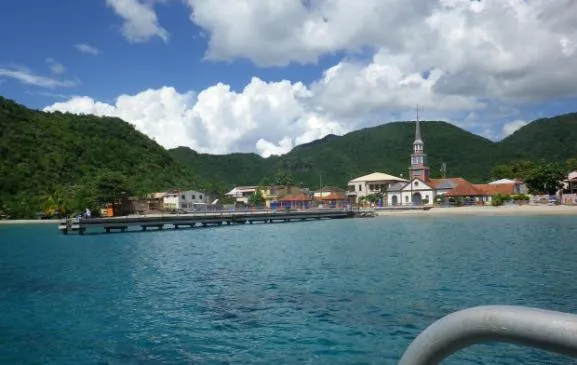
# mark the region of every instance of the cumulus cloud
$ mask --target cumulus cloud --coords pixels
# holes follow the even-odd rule
[[[219,60],[246,58],[261,66],[285,66],[291,62],[314,63],[323,55],[338,52],[354,53],[367,47],[377,50],[377,55],[367,67],[367,71],[398,73],[393,77],[402,78],[432,70],[434,79],[428,80],[433,93],[459,98],[467,97],[530,100],[561,96],[576,92],[573,86],[577,81],[577,58],[574,53],[577,36],[577,27],[571,15],[577,13],[577,2],[570,0],[551,1],[547,0],[477,0],[443,0],[433,1],[411,0],[367,0],[360,2],[345,0],[320,0],[312,2],[281,0],[260,2],[252,0],[237,0],[223,8],[220,0],[187,0],[192,10],[191,19],[209,34],[207,58]]]
[[[78,80],[60,79],[53,77],[39,75],[24,67],[0,67],[0,77],[11,78],[16,80],[23,84],[52,89],[63,87],[74,87],[79,83]]]
[[[506,137],[512,134],[522,127],[528,124],[526,121],[520,120],[515,120],[504,124],[502,129],[503,137]]]
[[[225,153],[236,151],[256,151],[265,156],[284,153],[296,145],[320,138],[329,133],[342,134],[351,130],[395,119],[412,119],[417,103],[425,110],[424,119],[445,119],[494,139],[503,133],[507,135],[520,126],[521,120],[498,126],[487,123],[489,117],[513,120],[524,103],[577,96],[577,26],[572,15],[577,13],[577,2],[570,0],[477,0],[362,0],[304,0],[235,0],[222,7],[222,0],[187,0],[192,21],[203,30],[208,42],[206,57],[213,60],[247,59],[259,66],[285,66],[291,63],[308,64],[318,62],[323,55],[342,54],[342,60],[328,68],[311,84],[285,81],[267,82],[255,77],[240,91],[234,91],[222,82],[202,90],[182,93],[168,87],[118,97],[114,104],[101,103],[90,98],[77,98],[50,106],[46,109],[120,116],[167,147],[186,145],[202,152]],[[160,26],[153,7],[160,0],[107,0],[108,4],[125,20],[123,31],[129,41],[143,41],[156,37],[167,40],[168,32]]]
[[[100,52],[101,51],[97,48],[93,46],[83,43],[79,44],[77,44],[74,46],[79,52],[92,55],[98,55]]]
[[[152,6],[153,2],[145,2],[138,0],[106,0],[107,5],[113,9],[117,15],[124,19],[124,23],[121,29],[123,35],[128,41],[133,43],[146,41],[153,37],[158,37],[167,42],[170,34],[159,24],[157,16]]]
[[[131,123],[144,133],[155,138],[157,142],[166,147],[188,146],[198,151],[221,154],[239,151],[258,151],[265,156],[287,152],[296,144],[310,142],[331,132],[340,133],[347,131],[341,124],[308,111],[301,100],[310,97],[310,92],[303,84],[284,81],[267,83],[254,77],[242,92],[233,92],[228,85],[218,84],[208,88],[196,95],[192,92],[181,93],[170,87],[147,90],[137,94],[119,96],[114,104],[102,103],[88,97],[76,97],[64,102],[52,104],[43,110],[51,112],[56,111],[112,116],[119,117]]]

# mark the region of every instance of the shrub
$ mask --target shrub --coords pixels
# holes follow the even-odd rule
[[[528,195],[524,194],[516,194],[511,196],[512,200],[517,201],[529,201],[530,199]]]

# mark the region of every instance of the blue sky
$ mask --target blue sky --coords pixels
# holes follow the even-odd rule
[[[59,0],[55,1],[19,0],[0,4],[0,30],[4,36],[0,44],[0,94],[32,108],[119,116],[167,147],[186,145],[202,152],[217,153],[252,151],[267,155],[286,152],[295,145],[333,133],[339,134],[393,120],[413,119],[416,104],[423,106],[423,119],[442,119],[496,140],[534,119],[574,111],[577,75],[577,32],[570,16],[546,17],[551,14],[571,14],[573,3],[562,1],[552,4],[544,0],[526,2],[504,1],[498,4],[485,1],[443,0],[424,3],[418,0],[367,0],[362,4],[348,0],[321,0],[304,4],[298,0],[259,1],[255,0]]]

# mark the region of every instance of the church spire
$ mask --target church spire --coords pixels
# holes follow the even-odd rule
[[[415,142],[420,141],[422,142],[420,126],[419,115],[419,108],[417,104],[416,115],[417,116],[416,123],[415,138]]]
[[[409,168],[410,178],[418,178],[426,182],[429,178],[429,169],[427,165],[426,156],[424,152],[424,143],[422,139],[420,126],[419,113],[419,109],[417,105],[417,115],[415,131],[415,139],[413,143],[413,152],[411,155],[411,164]]]

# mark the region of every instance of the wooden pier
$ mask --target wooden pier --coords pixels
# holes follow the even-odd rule
[[[313,220],[350,218],[363,215],[351,210],[337,209],[324,209],[312,210],[298,211],[274,211],[270,210],[262,211],[220,212],[213,212],[186,214],[176,214],[97,218],[69,219],[63,220],[59,225],[59,231],[64,234],[73,233],[84,234],[87,230],[102,229],[107,233],[114,231],[122,231],[120,232],[139,230],[145,231],[149,229],[161,230],[167,228],[178,229],[182,227],[192,228],[198,226],[214,226],[238,224],[268,223]]]

